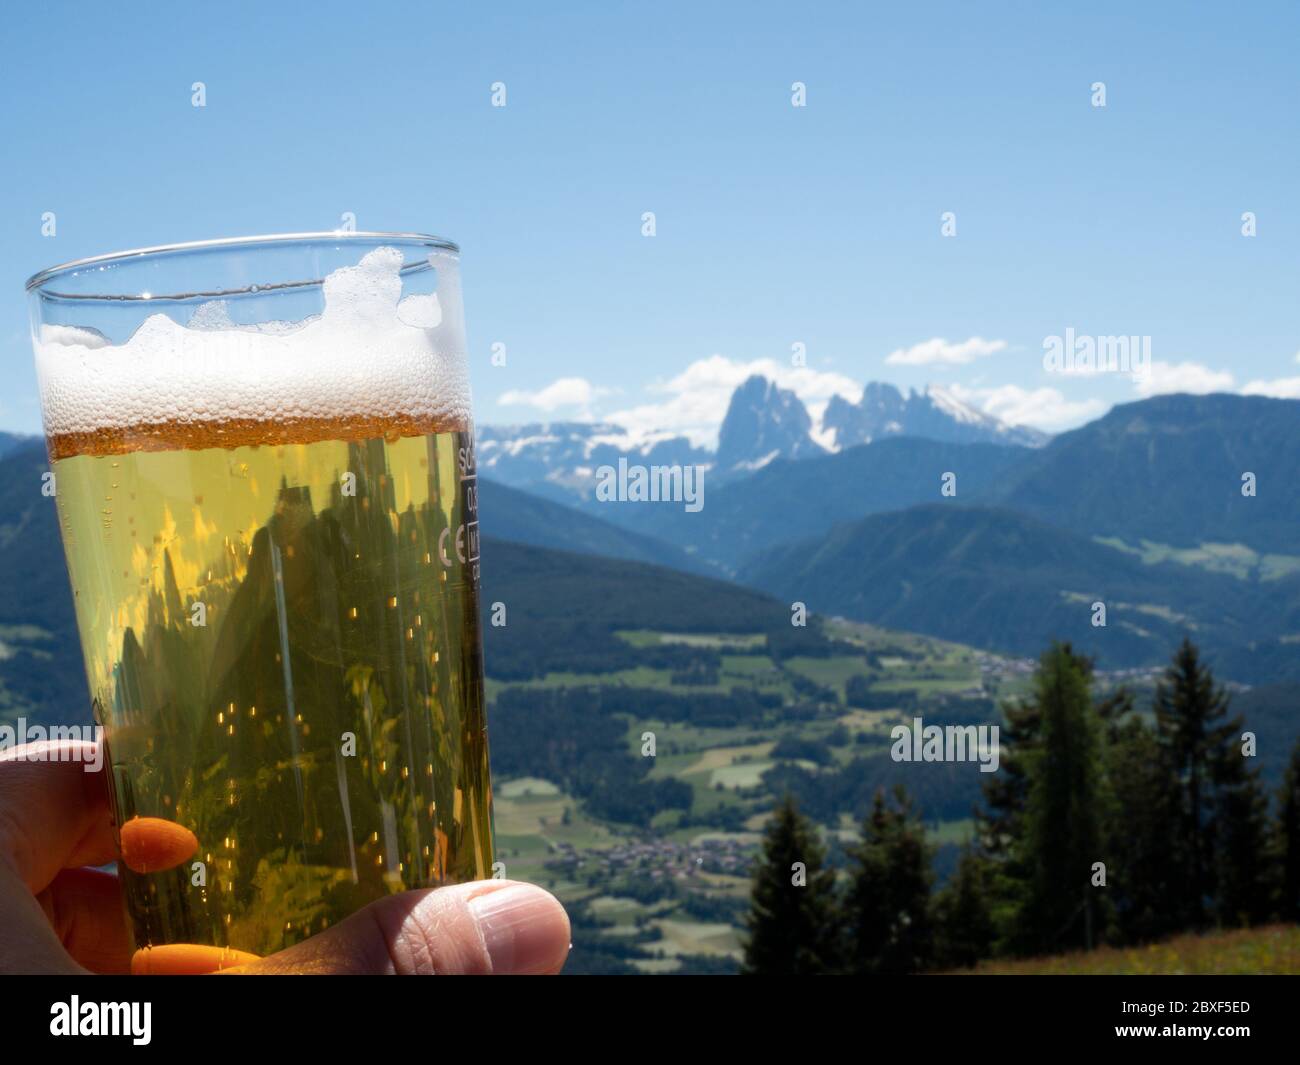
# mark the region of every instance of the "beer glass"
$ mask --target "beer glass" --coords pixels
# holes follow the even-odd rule
[[[215,241],[105,255],[46,270],[28,281],[32,328],[51,471],[95,718],[103,727],[136,973],[222,968],[293,945],[388,892],[491,876],[492,828],[478,605],[477,499],[457,246],[424,235],[340,232]]]

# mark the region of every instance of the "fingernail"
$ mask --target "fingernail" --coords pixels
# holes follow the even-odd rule
[[[495,974],[529,975],[557,972],[567,955],[570,931],[567,917],[557,901],[542,889],[526,884],[514,885],[478,895],[469,901],[468,907],[477,922]]]

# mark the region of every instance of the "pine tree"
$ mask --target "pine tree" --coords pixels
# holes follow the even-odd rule
[[[1011,701],[1002,706],[1003,723],[1000,730],[1000,770],[983,783],[985,806],[975,811],[979,849],[984,854],[1005,863],[1014,863],[1016,849],[1013,844],[1023,833],[1022,821],[1029,794],[1029,766],[1041,746],[1042,707],[1036,698],[1025,701]],[[1133,706],[1131,693],[1122,690],[1098,701],[1097,712],[1108,730],[1116,729]],[[1083,676],[1090,681],[1094,668],[1093,659],[1075,652],[1070,642],[1062,642],[1058,648],[1072,661]]]
[[[1177,834],[1172,830],[1180,818],[1179,781],[1164,758],[1155,731],[1142,720],[1130,720],[1113,730],[1106,749],[1107,776],[1114,800],[1106,833],[1110,892],[1115,905],[1118,937],[1124,942],[1148,942],[1181,930],[1180,916],[1170,910],[1169,899],[1179,893],[1178,877],[1184,865]]]
[[[1275,828],[1277,853],[1280,860],[1279,915],[1285,921],[1300,922],[1300,740],[1293,749],[1278,797],[1278,820]]]
[[[1091,947],[1104,917],[1098,906],[1105,901],[1092,882],[1092,864],[1102,859],[1106,795],[1102,763],[1102,724],[1090,698],[1090,669],[1065,646],[1055,644],[1043,657],[1036,679],[1035,698],[1042,718],[1040,746],[1028,764],[1028,793],[1019,845],[1019,866],[1027,871],[1011,941],[1018,949],[1030,951],[1060,950],[1075,946]]]
[[[946,967],[969,967],[992,954],[996,934],[992,909],[992,869],[990,860],[968,845],[963,850],[956,869],[949,881],[936,895],[934,905],[936,936],[936,962]]]
[[[1122,739],[1133,720],[1132,715],[1136,708],[1132,692],[1126,688],[1120,688],[1097,699],[1095,704],[1097,714],[1103,725],[1105,742],[1114,745]],[[1085,675],[1092,681],[1092,660],[1085,660],[1088,666]]]
[[[1039,706],[1034,702],[1009,702],[1002,707],[1003,723],[1000,730],[999,751],[999,772],[990,775],[983,785],[985,806],[976,810],[977,830],[981,851],[1001,861],[1010,861],[1014,856],[1013,842],[1021,835],[1023,814],[1029,791],[1028,767],[1040,743],[1041,715]]]
[[[1227,747],[1242,728],[1241,717],[1226,719],[1229,701],[1225,692],[1216,685],[1210,669],[1201,665],[1196,647],[1185,637],[1157,687],[1153,703],[1160,748],[1179,784],[1181,811],[1172,829],[1182,862],[1168,904],[1175,918],[1197,930],[1207,925],[1208,905],[1215,896],[1216,837],[1224,810],[1215,811],[1215,770],[1224,763]]]
[[[974,810],[977,851],[987,862],[989,902],[994,927],[996,931],[993,953],[1003,953],[1011,947],[1022,884],[1028,873],[1020,865],[1024,813],[1029,791],[1029,768],[1040,746],[1042,720],[1039,706],[1032,700],[1012,700],[1003,704],[999,744],[999,771],[989,775],[982,785],[984,803]]]
[[[835,917],[834,872],[824,867],[824,852],[815,827],[799,812],[792,797],[787,794],[777,807],[766,832],[763,857],[755,864],[751,892],[751,909],[746,921],[748,933],[741,972],[752,975],[810,975],[835,971],[837,966]]]
[[[931,851],[922,826],[902,785],[895,787],[892,804],[887,804],[883,792],[877,790],[870,815],[864,820],[860,843],[851,851],[856,863],[845,906],[848,971],[853,973],[898,974],[921,971],[933,960],[933,929],[930,910],[930,894],[932,882]]]
[[[1271,915],[1276,871],[1269,854],[1267,801],[1259,781],[1259,770],[1249,767],[1249,760],[1242,752],[1239,738],[1234,736],[1213,765],[1215,825],[1214,844],[1215,917],[1222,926],[1251,926],[1265,922]]]

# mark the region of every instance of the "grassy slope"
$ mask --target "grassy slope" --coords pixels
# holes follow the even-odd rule
[[[1129,948],[1100,948],[1092,951],[1013,961],[983,962],[974,969],[976,974],[1082,974],[1086,975],[1119,974],[1300,974],[1300,925],[1274,925],[1259,928],[1201,935],[1181,935],[1159,943]]]

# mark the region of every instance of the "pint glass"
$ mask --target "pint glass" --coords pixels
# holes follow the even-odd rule
[[[492,829],[478,606],[477,499],[457,246],[414,234],[335,233],[267,237],[174,246],[104,256],[46,270],[28,282],[33,338],[53,482],[95,719],[103,727],[121,857],[119,870],[138,973],[225,967],[293,945],[388,892],[491,876]]]

